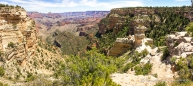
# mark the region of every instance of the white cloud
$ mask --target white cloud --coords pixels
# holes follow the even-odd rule
[[[142,0],[114,0],[110,2],[100,2],[96,0],[53,0],[56,2],[50,2],[39,0],[8,0],[6,1],[13,5],[19,5],[23,7],[29,11],[41,11],[45,12],[45,8],[47,11],[47,8],[70,8],[88,7],[88,9],[91,8],[96,8],[100,9],[109,10],[113,8],[124,7],[143,6]],[[87,10],[86,8],[85,11]],[[5,1],[4,3],[6,3]],[[62,13],[62,9],[61,10]],[[75,10],[77,9],[73,9]]]
[[[8,2],[4,2],[0,1],[1,4],[8,4]]]
[[[174,0],[177,1],[190,1],[188,0]]]

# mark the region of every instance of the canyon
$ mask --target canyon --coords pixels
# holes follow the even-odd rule
[[[189,78],[191,74],[186,70],[192,70],[193,40],[191,36],[192,32],[186,31],[186,27],[190,23],[191,19],[189,12],[190,8],[188,6],[181,9],[181,7],[147,7],[115,8],[110,11],[97,11],[75,12],[53,13],[26,12],[26,10],[19,6],[0,5],[0,77],[0,82],[13,86],[25,86],[38,85],[40,84],[44,86],[55,85],[61,86],[64,85],[96,85],[110,83],[116,86],[118,85],[125,86],[143,85],[152,86],[156,85],[159,81],[164,82],[168,85],[172,85],[176,79],[187,79],[186,75]],[[185,71],[187,73],[180,73]]]
[[[98,28],[97,23],[99,23],[101,19],[105,17],[109,12],[110,11],[88,11],[84,12],[73,12],[55,13],[46,13],[32,12],[28,12],[28,16],[36,21],[36,27],[38,28],[39,36],[45,37],[46,36],[50,33],[52,33],[56,30],[72,32],[74,34],[78,36],[80,35],[81,36],[85,34],[90,31],[91,33],[93,29],[94,30],[97,30]]]

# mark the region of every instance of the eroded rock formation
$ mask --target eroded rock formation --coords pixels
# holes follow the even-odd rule
[[[174,55],[178,56],[187,57],[189,55],[193,54],[193,38],[188,36],[187,33],[188,32],[177,32],[174,34],[168,35],[166,38],[166,43],[170,52],[171,55]]]
[[[27,14],[25,10],[21,8],[15,7],[0,7],[0,43],[0,47],[1,53],[5,54],[4,55],[0,56],[7,60],[16,59],[21,63],[28,58],[34,55],[35,51],[37,45],[36,44],[37,40],[36,33],[35,23],[31,18],[27,17]]]
[[[145,38],[145,32],[147,28],[144,26],[139,26],[134,29],[135,42],[135,46],[134,44],[135,48],[141,46],[142,44],[142,39]]]
[[[126,52],[127,50],[133,48],[134,43],[135,39],[134,36],[129,36],[129,38],[117,38],[114,44],[114,45],[109,51],[108,55],[113,56],[119,56]]]

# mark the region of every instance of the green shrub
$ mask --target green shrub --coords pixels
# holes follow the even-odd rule
[[[8,45],[8,47],[14,48],[14,45],[16,45],[12,42],[11,41]]]
[[[147,56],[149,52],[148,53],[147,49],[146,49],[141,52],[141,53],[143,57]]]
[[[3,84],[4,83],[0,82],[0,86],[3,86]]]
[[[163,55],[161,59],[162,61],[166,60],[166,58],[170,55],[169,52],[168,48],[167,47],[163,49]]]
[[[128,69],[132,68],[132,67],[136,65],[133,63],[129,63],[127,64],[122,68],[122,72],[124,72],[124,73],[128,71]]]
[[[157,84],[153,86],[166,86],[166,82],[160,81],[156,83]]]
[[[32,81],[34,81],[36,78],[36,76],[31,76],[26,79],[27,82]]]
[[[192,86],[193,84],[190,80],[176,80],[176,82],[174,82],[170,85],[173,86]]]
[[[193,22],[190,22],[186,28],[185,29],[193,38]]]
[[[36,75],[35,77],[32,73],[27,72],[27,79],[26,80],[27,82],[32,81],[36,79]]]
[[[4,74],[5,72],[3,67],[0,67],[0,76],[4,76]]]
[[[178,57],[172,57],[171,59],[170,57],[170,62],[173,64],[175,64],[175,62],[177,58]]]
[[[157,78],[158,77],[157,73],[155,74],[152,75]]]
[[[151,72],[152,64],[148,63],[144,64],[146,65],[140,66],[142,65],[138,66],[140,65],[136,66],[135,66],[134,70],[135,70],[136,75],[146,75]]]

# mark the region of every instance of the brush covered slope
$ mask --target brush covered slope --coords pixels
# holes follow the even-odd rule
[[[62,60],[62,59],[59,53],[58,55],[57,48],[50,46],[39,41],[38,37],[37,39],[37,34],[34,20],[28,17],[25,9],[19,6],[15,6],[0,4],[0,59],[1,57],[0,64],[1,73],[0,82],[1,82],[5,84],[12,85],[21,85],[23,86],[28,84],[28,81],[34,80],[36,78],[43,76],[49,76],[53,74],[57,64],[59,64],[59,61]],[[51,48],[52,51],[48,51],[45,47]],[[26,83],[24,82],[27,81]]]
[[[53,34],[53,35],[48,36],[47,39],[46,39],[49,44],[52,44],[56,46],[61,49],[62,53],[66,55],[80,55],[86,52],[86,48],[89,43],[89,41],[86,37],[82,36],[76,36],[73,34],[69,32],[61,32],[58,30],[56,30]]]

